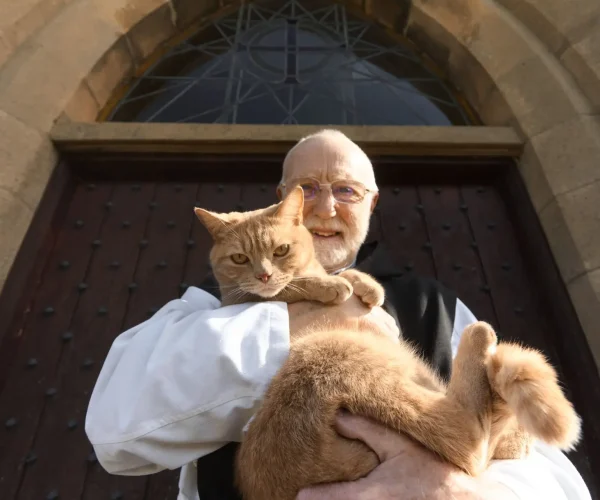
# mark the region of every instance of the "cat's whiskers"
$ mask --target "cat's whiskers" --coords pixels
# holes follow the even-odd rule
[[[231,288],[238,288],[241,286],[248,283],[236,283],[238,284],[224,285],[220,286],[220,288],[226,288],[224,289]],[[217,288],[219,288],[218,286]]]
[[[234,287],[222,297],[222,301],[232,298],[234,299],[238,299],[242,297],[248,293],[240,287],[236,286],[237,287]]]
[[[225,285],[221,288],[226,289],[228,288],[233,289],[223,297],[223,301],[226,298],[234,298],[238,299],[243,297],[245,295],[254,295],[261,296],[260,291],[256,289],[258,284],[253,280],[244,280],[231,285]]]

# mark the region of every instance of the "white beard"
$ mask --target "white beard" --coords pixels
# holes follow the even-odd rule
[[[327,271],[332,272],[341,268],[350,263],[356,253],[356,249],[349,249],[341,238],[335,238],[339,241],[314,240],[315,250],[316,256],[319,261]]]
[[[332,219],[326,222],[322,221],[317,221],[310,216],[304,224],[310,229],[317,227],[321,229],[341,232],[342,236],[327,238],[318,238],[313,235],[313,239],[316,257],[323,266],[329,272],[333,272],[351,264],[355,258],[361,246],[365,240],[369,229],[368,224],[358,224],[354,220],[352,231],[348,226],[338,219]]]

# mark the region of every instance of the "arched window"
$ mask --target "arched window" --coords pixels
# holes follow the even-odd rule
[[[393,37],[373,22],[351,15],[342,4],[333,4],[308,8],[299,0],[276,1],[244,4],[237,12],[212,21],[164,56],[135,81],[107,118],[111,121],[271,124],[354,125],[469,125],[469,116],[457,100],[455,92],[399,37]]]

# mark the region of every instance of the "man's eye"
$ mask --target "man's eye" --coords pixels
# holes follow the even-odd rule
[[[346,185],[339,185],[335,187],[333,192],[335,197],[340,200],[351,202],[357,201],[361,198],[360,194],[354,187]]]

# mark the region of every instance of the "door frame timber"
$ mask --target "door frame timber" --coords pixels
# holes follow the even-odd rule
[[[302,137],[327,127],[320,126],[278,125],[242,125],[159,123],[78,123],[56,123],[49,135],[60,152],[164,153],[229,154],[234,151],[238,154],[284,154]],[[523,152],[524,142],[512,127],[409,126],[335,126],[363,148],[370,155],[437,156],[465,156],[470,155],[485,156],[518,157]]]
[[[299,138],[323,127],[179,126],[175,124],[64,124],[56,126],[52,135],[61,157],[40,203],[0,296],[0,392],[5,384],[14,353],[22,340],[17,329],[31,312],[28,301],[39,284],[47,263],[43,258],[47,248],[51,248],[63,223],[68,201],[77,183],[107,180],[154,179],[158,181],[200,179],[207,175],[223,175],[217,164],[223,162],[236,171],[236,179],[260,182],[260,177],[271,177],[280,170],[283,155]],[[551,338],[560,356],[561,366],[570,386],[572,399],[582,414],[591,470],[600,470],[600,421],[594,418],[600,411],[600,385],[594,359],[515,161],[521,155],[523,143],[511,128],[469,127],[336,127],[356,141],[372,157],[380,183],[401,178],[403,182],[458,182],[492,185],[498,189],[506,203],[525,260],[530,266],[532,281],[538,284],[541,299],[558,333]]]

